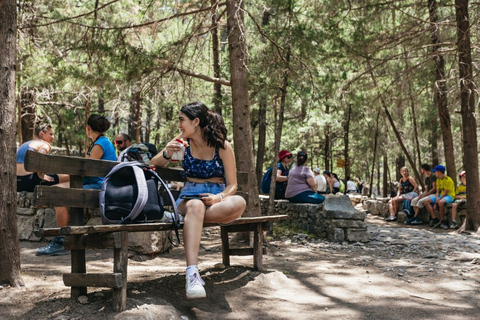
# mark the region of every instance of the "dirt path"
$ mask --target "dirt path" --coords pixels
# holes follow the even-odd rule
[[[271,240],[270,254],[264,258],[265,272],[254,272],[251,268],[251,257],[232,257],[233,267],[228,269],[214,268],[221,259],[219,234],[212,229],[205,233],[201,253],[200,269],[206,283],[207,299],[191,301],[184,299],[184,250],[176,247],[171,253],[147,260],[137,258],[129,263],[128,311],[118,314],[111,312],[111,294],[110,290],[90,289],[87,303],[69,300],[69,288],[64,287],[61,274],[69,270],[70,256],[54,257],[36,257],[33,252],[40,244],[23,242],[21,252],[23,276],[27,286],[24,290],[0,289],[0,314],[2,319],[383,319],[478,319],[480,312],[480,241],[478,237],[461,235],[427,228],[405,228],[401,225],[388,225],[377,217],[368,216],[370,240],[369,244],[335,244],[302,236]],[[112,268],[109,251],[94,252],[88,251],[88,272],[109,272]]]

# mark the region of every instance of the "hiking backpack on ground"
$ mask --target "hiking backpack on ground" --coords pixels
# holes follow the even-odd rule
[[[162,219],[164,212],[163,199],[159,193],[158,186],[160,183],[166,191],[172,203],[174,214],[174,224],[178,226],[180,221],[174,198],[164,181],[160,177],[152,168],[137,162],[122,162],[114,167],[107,175],[102,184],[99,200],[99,209],[102,219],[103,224],[115,224],[144,223],[151,222]]]

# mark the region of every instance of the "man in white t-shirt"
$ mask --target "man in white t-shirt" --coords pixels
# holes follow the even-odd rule
[[[349,175],[347,178],[346,194],[347,193],[357,193],[357,188],[355,184],[351,179]]]
[[[320,173],[320,169],[318,168],[316,168],[313,170],[314,174],[314,180],[316,184],[317,188],[317,193],[322,194],[326,194],[327,187],[327,183],[325,177],[321,174]]]

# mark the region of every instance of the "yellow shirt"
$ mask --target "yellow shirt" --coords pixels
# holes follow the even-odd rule
[[[436,185],[439,196],[442,195],[445,190],[448,190],[447,196],[448,195],[454,199],[455,197],[455,186],[453,181],[450,177],[446,176],[442,179],[437,178],[436,183]]]
[[[457,187],[456,191],[456,195],[459,196],[466,196],[466,185],[460,184]]]

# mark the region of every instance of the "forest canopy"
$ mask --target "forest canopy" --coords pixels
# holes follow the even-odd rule
[[[254,151],[262,171],[274,160],[275,131],[281,116],[284,122],[279,147],[294,152],[302,149],[310,154],[309,166],[331,169],[341,176],[350,175],[369,180],[372,169],[379,173],[385,171],[389,181],[398,180],[398,168],[408,164],[400,139],[418,169],[421,163],[445,163],[444,134],[439,114],[437,90],[441,82],[448,112],[454,155],[452,161],[457,171],[463,167],[459,72],[455,7],[452,1],[431,0],[353,1],[260,0],[244,2],[245,34],[248,50],[249,92]],[[232,138],[232,110],[225,2],[213,0],[194,1],[182,0],[34,0],[18,2],[18,64],[17,83],[19,128],[18,143],[30,139],[35,121],[48,121],[54,125],[57,135],[54,145],[65,149],[68,154],[85,151],[85,118],[89,113],[98,112],[108,114],[114,126],[107,134],[110,138],[123,131],[139,140],[153,143],[161,149],[176,131],[177,112],[181,106],[192,101],[202,101],[223,115]],[[474,82],[478,77],[478,22],[479,16],[478,3],[471,3],[470,20]],[[441,56],[444,62],[444,78],[439,82],[435,58]],[[436,7],[436,20],[432,20],[432,2]],[[280,113],[283,96],[285,109]],[[393,122],[389,121],[385,111],[390,114]]]

